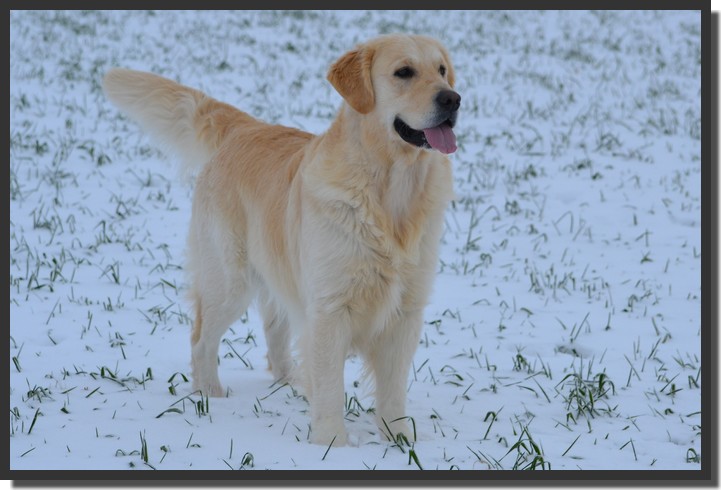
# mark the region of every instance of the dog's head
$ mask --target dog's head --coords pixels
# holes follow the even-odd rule
[[[330,82],[351,107],[358,113],[378,118],[399,144],[408,144],[427,149],[434,149],[446,154],[456,151],[456,139],[452,129],[455,124],[461,98],[454,90],[455,74],[447,51],[439,42],[429,37],[414,35],[388,35],[379,37],[357,47],[344,55],[331,66],[328,76]]]

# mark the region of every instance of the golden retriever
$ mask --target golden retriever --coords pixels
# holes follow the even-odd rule
[[[291,355],[291,338],[297,338],[300,355],[299,373],[310,403],[311,443],[345,445],[349,439],[344,424],[344,362],[355,351],[363,357],[365,369],[374,381],[377,423],[384,434],[394,439],[401,432],[410,437],[405,404],[409,371],[423,325],[423,314],[435,272],[444,212],[453,195],[451,165],[447,155],[457,150],[453,129],[460,104],[460,95],[454,91],[454,69],[446,49],[435,39],[414,35],[385,35],[356,46],[333,63],[326,78],[345,100],[329,129],[320,135],[258,121],[246,113],[197,91],[153,74],[116,68],[107,72],[103,88],[110,100],[184,161],[185,166],[198,169],[188,243],[190,288],[196,314],[191,335],[193,388],[215,397],[226,394],[218,378],[218,344],[228,328],[256,298],[264,321],[270,368],[275,379],[290,379],[296,368]]]

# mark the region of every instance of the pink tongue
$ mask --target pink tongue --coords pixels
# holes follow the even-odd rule
[[[453,153],[457,149],[455,136],[450,125],[444,123],[436,127],[423,130],[427,141],[431,147],[440,151],[445,154]]]

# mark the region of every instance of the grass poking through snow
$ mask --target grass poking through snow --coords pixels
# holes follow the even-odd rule
[[[329,11],[195,12],[173,11],[16,11],[10,12],[10,469],[299,469],[698,470],[701,454],[700,197],[700,15],[690,11],[507,11]],[[311,446],[307,399],[297,386],[272,384],[260,318],[252,309],[224,336],[219,356],[220,374],[229,396],[211,399],[190,387],[189,338],[193,315],[187,296],[184,250],[193,193],[140,128],[119,114],[101,94],[100,78],[111,65],[149,70],[201,89],[264,120],[319,132],[327,129],[341,100],[324,78],[329,64],[355,44],[375,34],[398,31],[417,32],[441,38],[452,54],[463,104],[456,130],[459,149],[452,157],[456,198],[446,214],[438,274],[406,392],[411,436],[377,429],[374,402],[356,357],[347,363],[344,412],[352,447]]]

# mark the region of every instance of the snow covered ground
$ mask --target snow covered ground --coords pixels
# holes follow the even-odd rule
[[[101,469],[403,469],[699,470],[701,455],[700,13],[687,11],[665,12],[457,12],[54,12],[10,13],[10,469]],[[341,100],[324,78],[329,64],[353,45],[377,34],[398,31],[424,33],[441,39],[452,53],[463,102],[457,130],[459,151],[453,155],[456,199],[447,213],[437,280],[408,386],[409,413],[418,431],[413,445],[387,443],[372,423],[373,399],[359,377],[360,361],[351,358],[346,367],[347,427],[359,446],[329,449],[309,444],[308,403],[293,386],[274,386],[266,365],[262,326],[254,310],[230,329],[221,346],[220,378],[232,391],[228,398],[207,400],[190,391],[189,358],[190,307],[182,263],[193,188],[176,177],[175,167],[140,130],[106,101],[98,84],[109,66],[122,66],[152,71],[201,89],[264,120],[321,132],[328,126]]]

